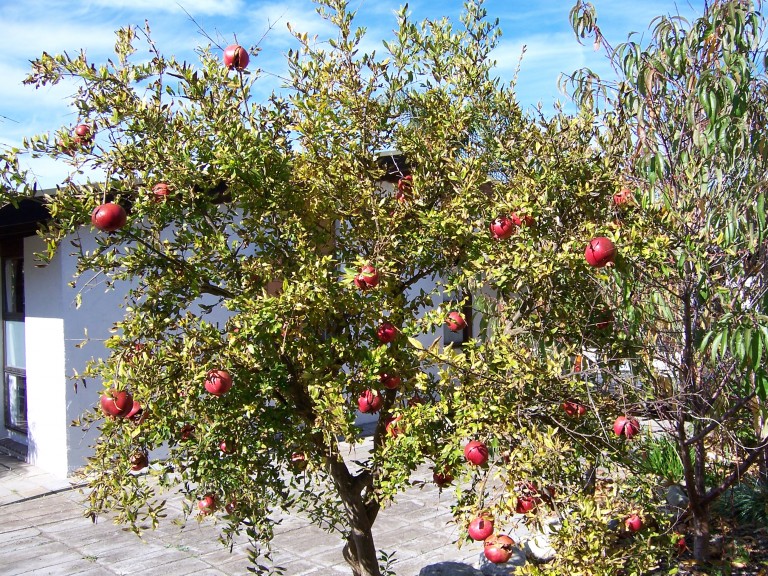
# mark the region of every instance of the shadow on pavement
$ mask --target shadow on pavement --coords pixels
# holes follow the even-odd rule
[[[419,576],[482,576],[482,572],[467,564],[459,562],[442,562],[426,566],[419,571]]]

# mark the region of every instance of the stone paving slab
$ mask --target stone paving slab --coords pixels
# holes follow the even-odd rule
[[[21,462],[6,454],[0,454],[0,506],[24,499],[32,498],[53,492],[72,489],[72,483],[66,479],[58,478],[39,469],[27,463]]]
[[[114,524],[109,518],[101,518],[95,523],[83,516],[85,495],[66,482],[51,477],[28,465],[0,457],[0,575],[103,576],[138,574],[157,574],[161,576],[246,574],[248,545],[245,536],[236,539],[232,553],[218,542],[221,525],[209,518],[199,523],[193,516],[184,522],[180,495],[168,494],[168,517],[163,519],[158,530],[146,530],[139,539],[130,529]],[[460,549],[455,545],[460,532],[451,519],[450,508],[454,500],[451,490],[441,492],[430,482],[431,472],[425,467],[413,476],[417,483],[398,498],[394,504],[382,510],[374,526],[374,536],[378,548],[394,555],[393,568],[398,576],[416,576],[422,573],[449,576],[474,575],[481,573],[475,568],[482,546],[467,543]],[[273,547],[274,565],[283,567],[285,576],[350,576],[351,572],[342,557],[342,542],[338,536],[321,530],[299,515],[282,513],[277,517],[282,521],[276,526]],[[350,458],[363,458],[366,446],[351,453]],[[18,487],[26,477],[32,490],[25,492]]]

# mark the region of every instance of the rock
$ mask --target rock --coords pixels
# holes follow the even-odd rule
[[[546,562],[550,561],[555,557],[556,553],[555,549],[551,546],[548,535],[542,534],[540,533],[525,543],[525,551],[528,558],[537,562]]]
[[[550,535],[561,526],[560,519],[556,516],[550,516],[543,521],[541,530],[532,530],[530,536],[525,542],[525,549],[527,557],[532,560],[538,562],[546,562],[550,561],[555,557],[556,553],[550,542]]]
[[[458,562],[440,562],[442,563],[433,564],[422,568],[418,576],[482,576],[482,573],[471,565]]]
[[[668,489],[666,493],[666,501],[668,505],[674,508],[684,509],[688,507],[689,499],[683,487],[677,484],[673,484]]]
[[[494,564],[487,560],[483,552],[480,554],[477,566],[483,576],[515,576],[518,567],[525,565],[526,561],[525,553],[518,546],[513,550],[513,554],[509,561],[503,564]]]

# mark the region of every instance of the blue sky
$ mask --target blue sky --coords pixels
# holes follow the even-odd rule
[[[90,60],[98,63],[109,57],[114,43],[114,31],[122,26],[150,24],[156,44],[164,54],[195,61],[194,47],[210,43],[199,31],[198,25],[223,46],[236,39],[247,47],[259,42],[263,50],[254,64],[268,73],[266,88],[280,89],[277,78],[285,73],[284,54],[295,45],[285,23],[290,22],[294,29],[327,38],[331,29],[317,15],[312,0],[26,0],[22,2],[0,2],[0,122],[0,145],[19,145],[23,136],[49,131],[76,123],[77,115],[66,99],[73,91],[71,84],[37,90],[21,84],[31,61],[45,51],[52,54],[67,50],[71,55],[84,48]],[[605,58],[588,46],[578,45],[567,18],[575,0],[485,0],[490,18],[499,18],[503,36],[495,55],[499,77],[510,80],[517,66],[524,45],[526,49],[517,83],[518,100],[527,107],[541,101],[546,109],[564,96],[557,91],[557,78],[584,65],[599,71],[606,69]],[[598,10],[598,23],[612,45],[625,40],[629,32],[643,32],[657,14],[680,13],[687,16],[701,11],[705,0],[675,2],[668,0],[591,0]],[[382,51],[381,41],[390,38],[395,24],[394,11],[404,3],[399,0],[351,0],[350,7],[358,11],[357,24],[367,28],[365,47]],[[463,4],[460,0],[411,0],[408,4],[413,19],[448,17],[457,21]],[[45,188],[53,185],[63,172],[46,162],[37,162],[34,169]]]

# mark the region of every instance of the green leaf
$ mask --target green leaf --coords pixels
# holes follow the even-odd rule
[[[762,362],[763,348],[763,340],[760,330],[756,330],[751,333],[750,348],[750,352],[751,366],[754,371],[758,370]]]
[[[410,345],[414,348],[418,350],[424,350],[424,347],[420,340],[417,339],[412,337],[408,337],[408,341]]]
[[[761,368],[755,372],[755,378],[754,376],[755,386],[755,390],[759,398],[764,402],[768,399],[768,375],[765,370]]]

